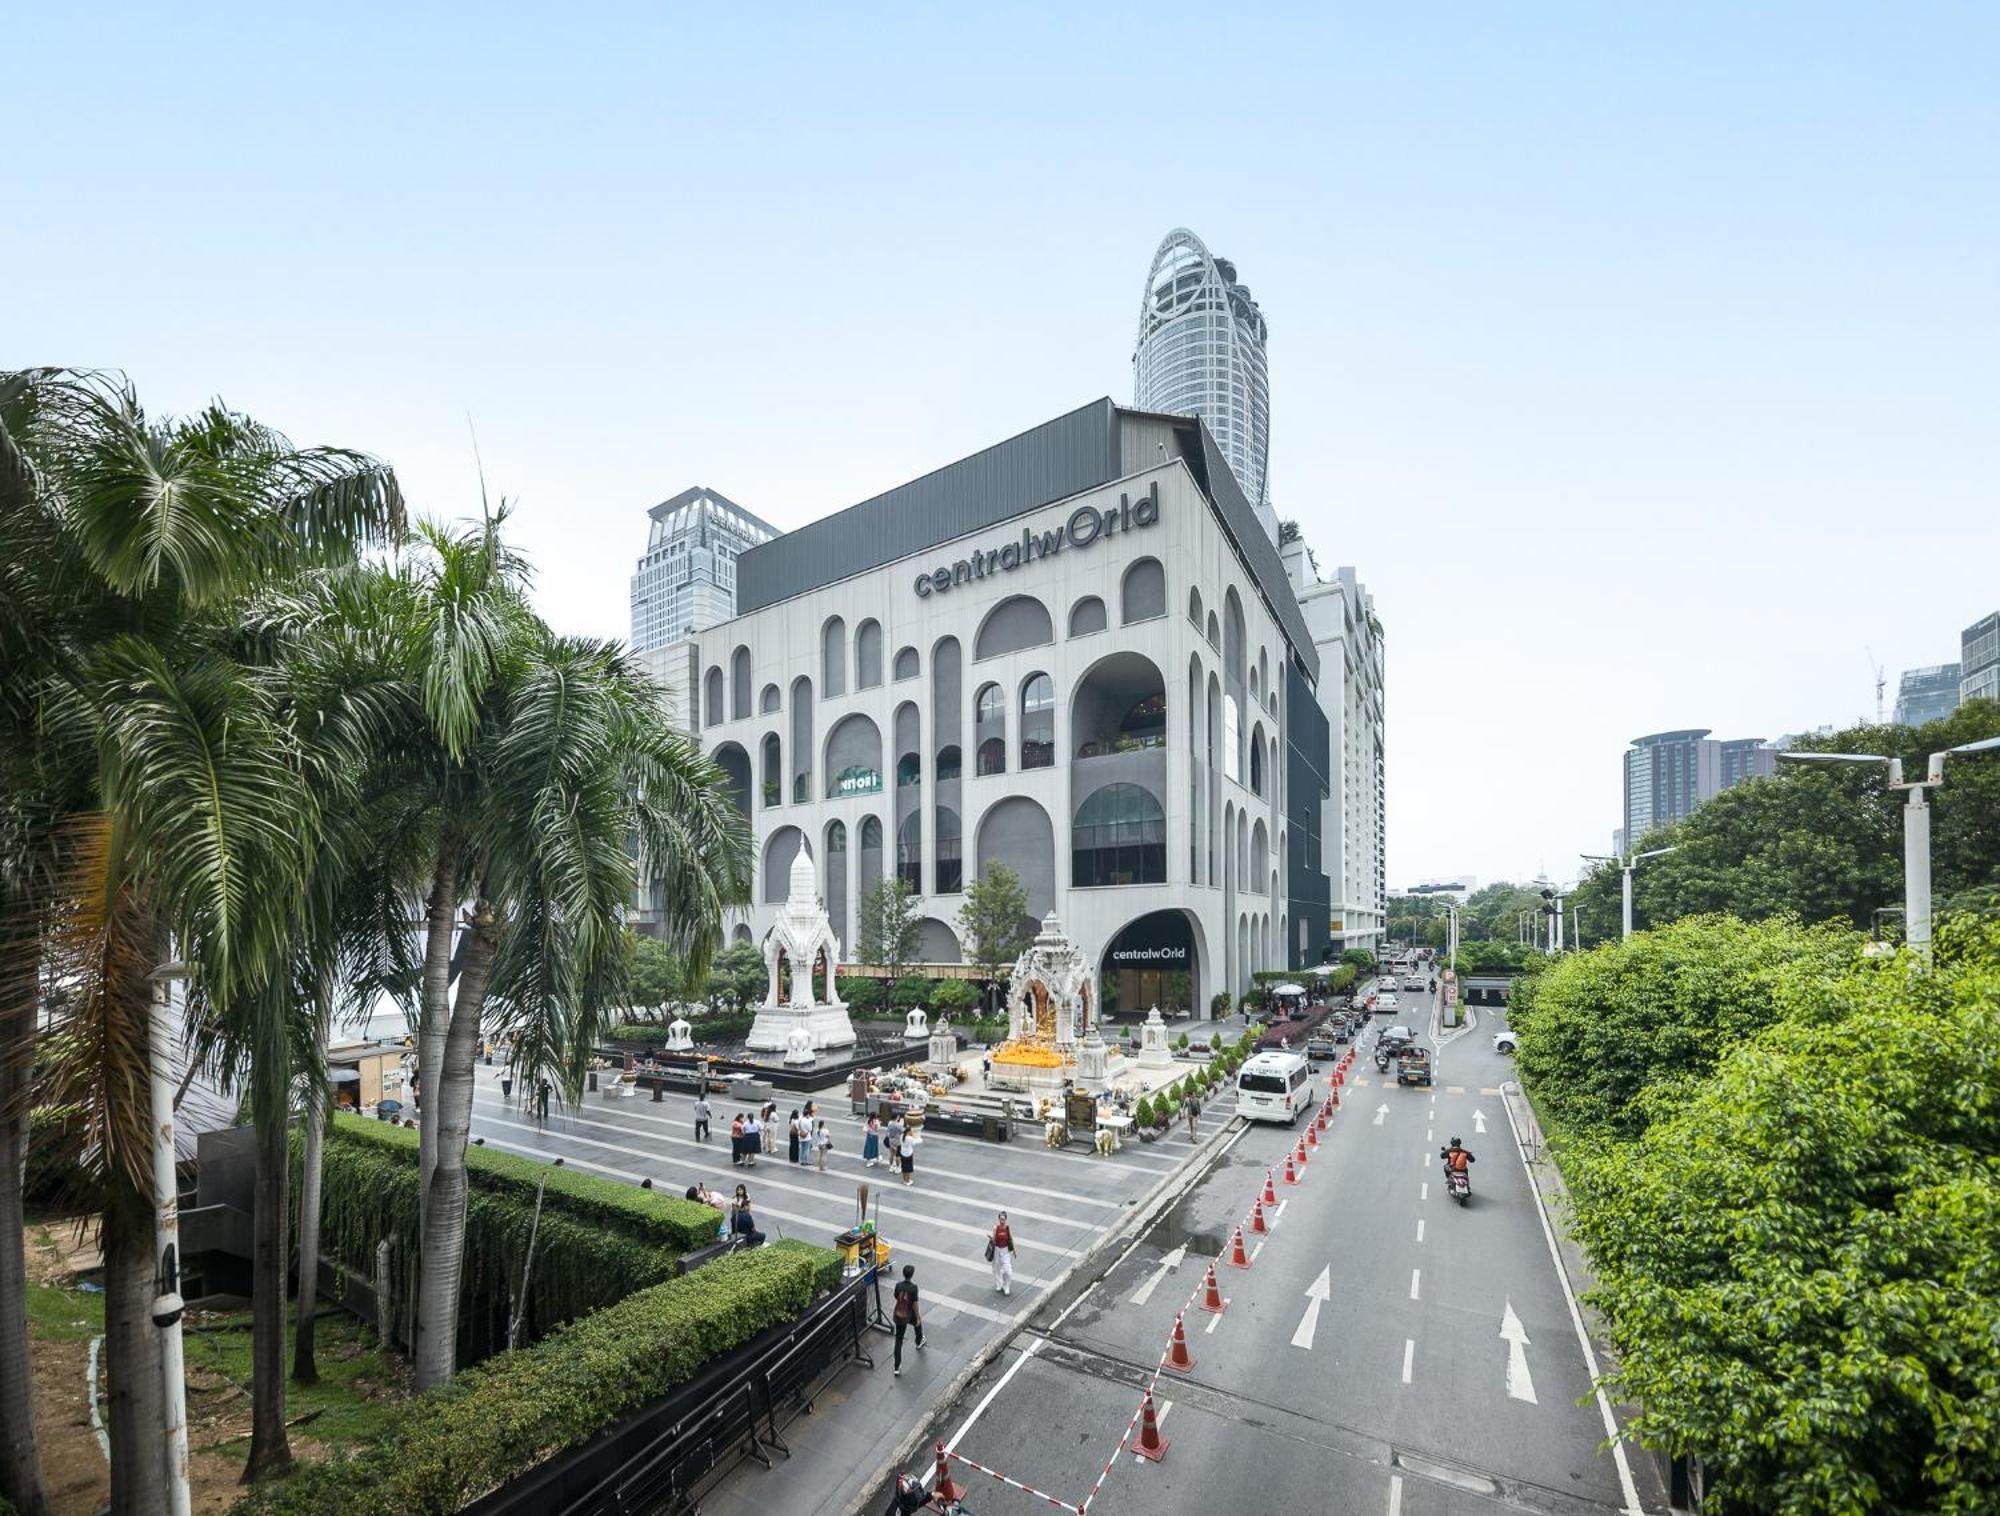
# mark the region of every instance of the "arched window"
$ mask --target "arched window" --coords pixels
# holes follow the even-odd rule
[[[855,686],[857,690],[877,687],[881,684],[882,634],[879,622],[871,619],[861,623],[856,632],[855,645],[856,675]]]
[[[792,799],[796,804],[811,800],[813,794],[812,769],[815,746],[813,716],[813,693],[811,680],[805,674],[793,679],[790,694],[793,779],[791,785]]]
[[[1166,875],[1166,823],[1162,805],[1150,792],[1134,784],[1112,784],[1091,794],[1077,810],[1072,831],[1072,884],[1081,887],[1165,882]]]
[[[760,693],[759,709],[762,714],[777,713],[781,707],[781,692],[776,684],[767,684]]]
[[[847,829],[843,821],[835,820],[828,824],[825,834],[824,859],[825,876],[823,892],[833,931],[843,944],[850,942],[847,906],[848,884],[848,842]]]
[[[1219,623],[1215,614],[1212,610],[1207,616],[1206,638],[1212,649],[1219,653],[1222,649],[1222,644]]]
[[[1199,629],[1203,626],[1203,602],[1198,588],[1191,586],[1189,594],[1188,617],[1193,624]]]
[[[1035,673],[1023,683],[1021,698],[1021,766],[1023,770],[1053,766],[1055,750],[1055,703],[1053,682],[1046,673]]]
[[[1241,742],[1239,709],[1234,695],[1226,695],[1224,699],[1223,716],[1223,753],[1225,777],[1241,782]]]
[[[983,776],[1004,773],[1006,768],[1006,698],[999,685],[988,683],[979,690],[975,703],[975,734],[976,774]]]
[[[1077,760],[1164,747],[1166,727],[1165,683],[1156,665],[1142,654],[1119,651],[1096,662],[1078,685],[1072,698],[1069,743]]]
[[[902,754],[897,763],[896,780],[898,788],[921,784],[922,770],[920,755],[914,752]]]
[[[935,892],[941,894],[958,893],[963,889],[961,825],[958,812],[940,805],[937,810],[936,867]]]
[[[1046,607],[1032,596],[1016,595],[1000,601],[987,614],[979,629],[975,641],[975,661],[1023,649],[1046,645],[1054,641],[1052,623]]]
[[[712,666],[707,672],[704,685],[704,725],[711,726],[721,724],[724,719],[724,677],[720,666]]]
[[[830,699],[844,694],[846,690],[846,632],[844,619],[836,614],[825,622],[822,634],[822,669],[821,690],[824,697]]]
[[[915,647],[905,646],[896,653],[893,668],[893,676],[895,680],[900,681],[917,677],[920,672],[920,659]]]
[[[905,882],[912,894],[922,894],[922,824],[920,811],[913,811],[900,822],[897,833],[897,876]]]
[[[940,748],[938,755],[938,766],[937,781],[943,783],[958,780],[961,776],[961,751],[955,744]]]
[[[882,747],[880,735],[874,721],[865,714],[854,711],[834,725],[827,738],[824,790],[825,798],[836,799],[880,792],[883,786],[881,773]]]
[[[1167,603],[1164,571],[1158,559],[1148,557],[1136,560],[1125,570],[1121,585],[1121,619],[1124,625],[1165,615]]]
[[[1250,747],[1250,787],[1255,795],[1262,796],[1264,792],[1264,745],[1260,737],[1253,737]]]
[[[774,731],[763,738],[761,752],[761,801],[766,808],[782,803],[783,785],[781,739]]]
[[[871,891],[880,883],[883,876],[883,828],[879,819],[871,815],[864,818],[859,828],[859,854],[856,893],[858,900],[865,900]]]
[[[1107,625],[1105,606],[1102,600],[1095,596],[1086,596],[1076,602],[1070,611],[1068,634],[1072,638],[1105,630]]]
[[[733,653],[731,663],[731,720],[746,719],[751,713],[751,658],[747,646],[739,646]]]

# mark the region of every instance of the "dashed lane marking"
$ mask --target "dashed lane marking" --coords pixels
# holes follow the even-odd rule
[[[1445,1093],[1452,1095],[1461,1095],[1467,1092],[1466,1087],[1461,1085],[1451,1085],[1446,1087]]]
[[[1416,1241],[1421,1244],[1424,1240],[1425,1234],[1425,1220],[1419,1217],[1416,1227]]]
[[[1414,1339],[1406,1339],[1403,1357],[1401,1375],[1401,1382],[1406,1385],[1412,1382],[1414,1343]]]
[[[1409,1296],[1410,1300],[1420,1300],[1420,1269],[1413,1269],[1412,1273]]]

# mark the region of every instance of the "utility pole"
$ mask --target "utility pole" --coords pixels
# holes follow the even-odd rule
[[[156,1294],[150,1318],[162,1336],[162,1432],[169,1516],[188,1516],[191,1508],[185,1416],[185,1379],[182,1322],[184,1303],[179,1291],[178,1202],[174,1108],[172,983],[189,977],[186,965],[169,961],[154,970],[149,1023],[149,1071],[156,1215]]]

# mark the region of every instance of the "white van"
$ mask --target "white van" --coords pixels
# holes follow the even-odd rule
[[[1253,1055],[1240,1067],[1237,1086],[1237,1113],[1247,1120],[1282,1121],[1291,1125],[1312,1103],[1311,1072],[1306,1058],[1299,1053],[1266,1051]]]

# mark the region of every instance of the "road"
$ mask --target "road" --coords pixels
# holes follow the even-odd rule
[[[1279,1209],[1249,1268],[1217,1267],[1226,1310],[1213,1316],[1196,1305],[1205,1271],[1300,1132],[1263,1124],[1240,1131],[1164,1215],[1095,1282],[1082,1279],[1044,1304],[958,1404],[940,1408],[934,1424],[959,1453],[1073,1506],[1084,1503],[1152,1376],[1181,1310],[1195,1367],[1161,1373],[1154,1398],[1168,1452],[1158,1464],[1119,1455],[1088,1510],[1108,1516],[1169,1512],[1383,1512],[1390,1516],[1493,1516],[1506,1511],[1565,1516],[1666,1507],[1650,1469],[1604,1451],[1606,1414],[1593,1393],[1579,1327],[1508,1122],[1502,1090],[1511,1062],[1491,1049],[1492,1021],[1445,1040],[1431,1091],[1385,1083],[1365,1053],[1357,1058],[1327,1132],[1293,1186],[1278,1178]],[[977,1516],[1050,1509],[1050,1505],[960,1466]],[[1445,1198],[1436,1149],[1456,1134],[1476,1153],[1471,1204],[1462,1208]],[[1148,1292],[1146,1285],[1184,1247],[1184,1262]],[[1423,1024],[1407,998],[1396,1019]]]
[[[856,1219],[858,1189],[866,1183],[881,1232],[894,1246],[894,1264],[915,1263],[926,1307],[927,1349],[906,1349],[903,1375],[891,1378],[887,1339],[875,1344],[877,1371],[852,1370],[839,1376],[786,1435],[794,1456],[770,1469],[747,1463],[702,1502],[707,1516],[817,1516],[844,1511],[864,1493],[870,1474],[983,1346],[1033,1313],[1053,1281],[1194,1152],[1184,1132],[1101,1159],[1079,1146],[1050,1153],[1034,1131],[1008,1145],[930,1133],[921,1147],[913,1189],[860,1162],[861,1134],[841,1091],[817,1096],[834,1129],[836,1146],[825,1175],[785,1163],[783,1147],[747,1171],[729,1163],[727,1128],[735,1109],[717,1098],[714,1141],[694,1141],[691,1096],[605,1100],[598,1095],[538,1126],[521,1102],[502,1099],[495,1071],[484,1070],[476,1089],[472,1134],[490,1147],[531,1157],[562,1157],[569,1168],[679,1193],[698,1178],[726,1192],[745,1182],[765,1232],[826,1243]],[[1008,1211],[1019,1249],[1012,1295],[995,1294],[983,1241],[1001,1208]],[[802,1100],[784,1099],[783,1115]]]

